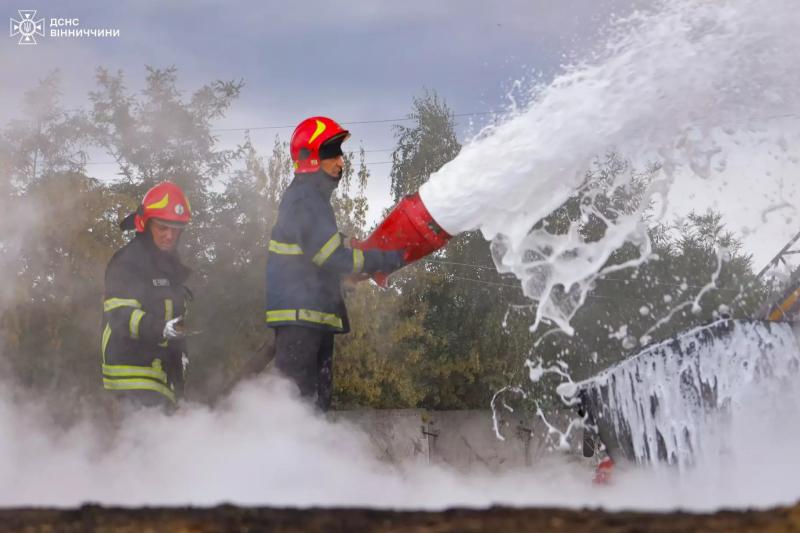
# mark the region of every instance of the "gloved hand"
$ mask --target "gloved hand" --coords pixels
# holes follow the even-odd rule
[[[183,318],[184,317],[180,316],[167,321],[162,334],[164,339],[169,340],[181,339],[185,337],[185,331],[183,325]]]
[[[406,265],[405,258],[404,260],[405,250],[394,250],[392,251],[387,251],[383,253],[383,262],[382,269],[379,271],[385,274],[389,274],[401,268]]]

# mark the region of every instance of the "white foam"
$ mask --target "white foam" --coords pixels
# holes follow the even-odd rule
[[[644,259],[650,254],[647,234],[638,213],[618,219],[599,243],[585,243],[576,224],[566,235],[553,235],[542,229],[531,232],[532,226],[557,208],[580,187],[593,160],[612,148],[641,168],[651,161],[663,165],[658,185],[649,192],[660,197],[659,204],[664,211],[666,194],[676,175],[689,173],[699,180],[722,175],[733,180],[742,169],[725,166],[727,155],[748,150],[790,160],[789,149],[798,142],[798,121],[775,121],[774,116],[800,116],[800,100],[796,94],[800,81],[800,31],[800,10],[794,0],[718,0],[714,1],[674,0],[660,4],[654,11],[638,13],[616,23],[596,56],[565,70],[548,85],[534,88],[529,107],[482,132],[420,189],[421,198],[437,222],[451,234],[478,228],[493,242],[493,256],[500,272],[512,272],[521,280],[525,295],[540,302],[536,320],[549,319],[571,334],[570,319],[581,304],[586,291],[612,252],[628,241],[638,246]],[[566,288],[566,298],[553,291],[558,284]],[[749,167],[747,178],[766,173]],[[616,185],[622,186],[629,177],[623,175]],[[592,205],[582,207],[586,213],[594,212]]]

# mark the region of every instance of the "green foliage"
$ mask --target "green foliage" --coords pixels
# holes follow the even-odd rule
[[[263,156],[247,135],[238,149],[221,149],[210,125],[224,115],[243,87],[242,81],[215,81],[188,94],[179,90],[176,69],[147,69],[143,91],[135,94],[126,89],[123,74],[97,70],[97,88],[89,94],[90,112],[66,111],[59,104],[58,75],[49,76],[26,96],[23,119],[12,121],[0,133],[0,188],[2,199],[0,263],[11,275],[0,291],[0,325],[3,367],[25,386],[51,394],[62,407],[100,395],[99,330],[104,269],[109,257],[129,239],[116,228],[120,218],[135,209],[145,190],[162,179],[172,179],[186,189],[196,218],[184,236],[182,255],[195,272],[189,283],[196,296],[187,319],[191,329],[203,332],[190,339],[191,362],[187,394],[193,399],[212,402],[246,376],[262,371],[273,339],[263,323],[265,262],[270,230],[275,221],[281,196],[293,177],[287,144],[278,137]],[[751,261],[717,212],[708,211],[668,225],[651,225],[650,234],[657,260],[600,278],[573,320],[577,335],[529,330],[535,309],[522,295],[518,283],[496,272],[488,243],[476,232],[456,236],[444,249],[396,274],[388,291],[360,282],[347,296],[353,332],[338,338],[334,365],[336,406],[459,408],[486,407],[495,391],[504,386],[528,384],[525,360],[564,361],[576,378],[586,376],[653,342],[715,317],[724,303],[738,316],[751,316],[764,298],[764,289],[753,275]],[[620,216],[646,217],[645,192],[657,168],[637,173],[611,153],[588,170],[583,188],[537,227],[561,234],[576,224],[585,239],[597,241]],[[392,155],[391,192],[395,201],[413,192],[460,151],[453,113],[436,93],[426,91],[412,101],[411,124],[395,128],[397,145]],[[347,155],[344,174],[332,201],[342,233],[362,239],[368,231],[366,187],[370,177],[362,147]],[[85,176],[86,149],[103,149],[120,165],[120,180],[103,183]],[[639,255],[632,245],[615,252],[608,264],[619,264]],[[622,175],[632,177],[627,187],[617,187]]]
[[[408,118],[416,122],[411,128],[400,125],[394,126],[397,145],[392,154],[391,191],[395,201],[408,194],[416,192],[429,176],[455,157],[462,148],[456,137],[453,115],[446,103],[435,93],[426,90],[422,96],[414,98]]]

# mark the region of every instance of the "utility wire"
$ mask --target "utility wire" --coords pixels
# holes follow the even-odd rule
[[[495,267],[490,267],[466,263],[462,263],[435,259],[426,259],[423,261],[451,265],[470,267],[476,269],[496,271]],[[603,281],[627,283],[637,281],[635,280],[627,280],[615,278],[601,277],[595,279],[598,281]],[[656,286],[677,287],[682,288],[684,284],[654,283],[649,283],[648,286]],[[686,284],[685,288],[702,289],[705,287]],[[735,289],[716,289],[721,292],[739,292]]]
[[[296,128],[296,123],[291,125],[270,125],[247,127],[225,128],[217,128],[210,130],[216,132],[241,131],[266,130],[291,129]],[[417,120],[415,117],[403,117],[399,118],[393,118],[357,121],[348,121],[338,122],[342,125],[358,125],[403,122]],[[452,114],[452,117],[457,118],[471,116],[479,116],[495,114],[497,112],[491,111],[476,112]]]
[[[250,131],[255,130],[271,130],[295,128],[297,125],[266,125],[264,126],[243,127],[229,128],[215,128],[209,131],[216,132]],[[401,122],[416,120],[414,117],[405,117],[401,118],[396,118],[354,121],[339,122],[340,124],[345,125],[375,124]],[[481,116],[495,114],[495,111],[483,111],[479,112],[461,113],[451,115],[455,118],[471,116]],[[115,161],[104,161],[100,162],[87,162],[86,165],[102,165],[119,164]],[[364,153],[391,152],[394,148],[365,150]],[[380,165],[394,163],[391,161],[380,161],[376,162],[367,162],[368,165]]]
[[[496,282],[485,281],[472,278],[468,278],[451,274],[450,277],[461,280],[491,286],[497,286],[511,288],[522,291],[520,285],[514,285]],[[616,301],[619,300],[624,300],[648,303],[650,302],[644,299],[620,296],[602,296],[590,294],[586,294],[588,299],[600,299]]]

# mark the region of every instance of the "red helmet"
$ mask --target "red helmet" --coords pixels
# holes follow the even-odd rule
[[[341,139],[339,143],[349,138],[350,133],[330,118],[319,116],[304,119],[297,127],[292,134],[290,145],[290,151],[296,173],[307,173],[316,172],[320,167],[320,147],[327,142]]]
[[[164,181],[150,189],[145,195],[141,205],[135,216],[135,230],[140,233],[144,232],[149,220],[156,219],[170,226],[177,227],[183,227],[191,221],[191,208],[189,203],[180,187],[170,181]]]

